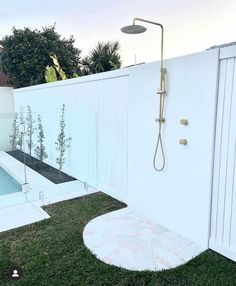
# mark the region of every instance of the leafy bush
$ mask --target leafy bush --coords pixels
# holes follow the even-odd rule
[[[72,36],[69,39],[61,38],[60,34],[55,31],[55,26],[42,28],[42,31],[38,30],[32,30],[28,28],[20,29],[13,28],[13,34],[9,36],[5,36],[2,40],[2,44],[4,48],[2,55],[3,69],[10,77],[11,81],[15,87],[24,87],[38,84],[45,83],[45,71],[46,67],[52,65],[54,61],[49,57],[54,53],[56,54],[60,63],[61,67],[67,76],[67,78],[73,78],[75,73],[80,73],[80,69],[79,65],[80,61],[80,50],[74,47],[74,40]]]
[[[82,71],[81,71],[83,75],[98,73],[112,70],[119,69],[121,66],[121,57],[119,53],[120,47],[119,43],[120,42],[117,41],[113,42],[108,42],[104,43],[102,42],[98,42],[97,46],[93,49],[90,51],[89,56],[85,57],[82,62]]]

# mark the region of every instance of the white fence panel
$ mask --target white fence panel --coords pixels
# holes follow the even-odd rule
[[[127,192],[127,150],[128,146],[127,141],[128,115],[127,104],[128,100],[127,83],[127,77],[122,77],[114,81],[113,81],[108,84],[106,82],[106,88],[110,91],[108,96],[106,93],[100,94],[100,99],[98,121],[98,186],[103,190],[119,199],[124,200]]]
[[[215,156],[213,186],[212,213],[210,247],[224,255],[236,261],[236,194],[235,181],[236,147],[236,130],[235,126],[236,118],[236,59],[231,57],[222,59],[220,65],[220,76],[219,81],[218,104],[216,134]]]
[[[47,146],[48,158],[46,161],[50,164],[56,166],[55,162],[58,155],[55,149],[55,142],[57,138],[59,130],[59,123],[62,104],[66,104],[66,136],[72,138],[70,147],[66,152],[66,163],[64,167],[64,171],[89,184],[98,187],[105,192],[119,199],[124,200],[126,195],[127,185],[127,123],[128,113],[127,108],[128,96],[127,87],[129,74],[125,71],[118,71],[116,75],[113,73],[106,73],[106,75],[96,75],[44,85],[34,86],[27,88],[16,90],[15,95],[16,110],[20,110],[22,106],[25,112],[27,109],[27,105],[30,105],[34,113],[35,119],[39,113],[42,117],[45,135],[45,146]]]
[[[76,136],[72,143],[75,150],[76,148],[78,165],[79,165],[77,176],[84,181],[89,182],[89,184],[96,186],[97,184],[97,164],[96,166],[97,158],[97,153],[96,146],[97,142],[96,133],[96,112],[87,112],[87,110],[83,111],[81,110],[79,114],[74,113],[70,114],[70,122],[74,121],[77,125],[76,129],[78,130],[78,136]]]

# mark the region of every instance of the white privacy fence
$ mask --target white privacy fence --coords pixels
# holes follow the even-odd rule
[[[125,69],[48,84],[14,90],[16,112],[22,106],[30,105],[34,112],[39,112],[43,115],[48,155],[48,162],[53,165],[57,156],[54,144],[58,131],[59,110],[64,102],[67,110],[66,119],[67,136],[72,136],[71,146],[67,153],[67,159],[65,170],[74,176],[125,202],[142,214],[160,224],[207,248],[209,238],[211,203],[212,177],[214,150],[215,123],[217,102],[218,72],[218,50],[211,50],[205,52],[167,60],[165,64],[167,68],[167,93],[164,112],[165,122],[163,126],[163,141],[166,157],[166,169],[162,172],[155,172],[152,165],[152,161],[157,137],[157,125],[154,121],[158,114],[158,105],[159,99],[156,93],[159,85],[159,62],[136,66]],[[185,146],[179,144],[179,139],[186,139],[189,143]],[[180,119],[188,119],[189,124],[185,126],[180,124]]]
[[[97,166],[98,186],[104,191],[114,195],[114,196],[123,200],[126,200],[127,182],[127,159],[128,139],[127,135],[128,129],[128,95],[127,84],[128,76],[121,76],[107,83],[103,81],[104,86],[103,91],[100,89],[99,100],[99,109],[96,115],[97,123]]]
[[[236,161],[236,47],[230,47],[232,48],[222,49],[220,55],[219,85],[218,96],[218,104],[216,128],[215,163],[214,164],[213,188],[212,209],[212,218],[210,242],[210,247],[219,252],[236,261],[236,175],[235,171]]]
[[[89,183],[120,199],[125,200],[127,188],[127,104],[128,97],[127,92],[127,83],[128,73],[121,72],[117,75],[106,78],[100,76],[96,79],[80,80],[72,80],[64,85],[57,84],[49,86],[42,86],[16,90],[15,94],[17,109],[23,108],[25,118],[28,104],[32,109],[35,121],[38,113],[42,116],[45,136],[45,145],[49,156],[47,162],[54,165],[58,156],[55,147],[55,142],[57,138],[59,130],[60,110],[64,102],[66,106],[66,136],[72,138],[70,147],[66,152],[66,162],[64,170],[77,178]],[[34,134],[34,141],[38,140]]]

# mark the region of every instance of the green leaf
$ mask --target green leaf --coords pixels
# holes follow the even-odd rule
[[[67,79],[67,77],[65,73],[61,67],[60,65],[57,57],[56,54],[54,54],[54,53],[50,55],[50,57],[53,61],[54,67],[57,71],[61,77],[62,81],[63,80]]]
[[[54,67],[50,66],[47,66],[46,68],[45,75],[45,79],[47,83],[53,82],[57,81],[56,71],[55,71]]]

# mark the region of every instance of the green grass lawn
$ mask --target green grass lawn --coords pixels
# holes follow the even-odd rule
[[[39,286],[82,285],[96,286],[103,285],[128,285],[126,286],[150,285],[163,286],[161,285],[188,286],[194,285],[205,286],[222,286],[227,285],[231,286],[236,285],[236,263],[233,262],[211,251],[207,251],[186,264],[175,269],[158,272],[142,271],[144,272],[128,271],[114,266],[110,266],[98,260],[85,246],[83,242],[82,233],[85,225],[93,218],[102,214],[124,207],[123,204],[101,193],[98,193],[77,199],[60,203],[45,207],[45,209],[52,218],[50,219],[11,231],[0,234],[0,285],[6,286],[11,285]],[[10,267],[15,264],[23,268],[23,276],[21,280],[17,281],[10,281],[7,274]]]

